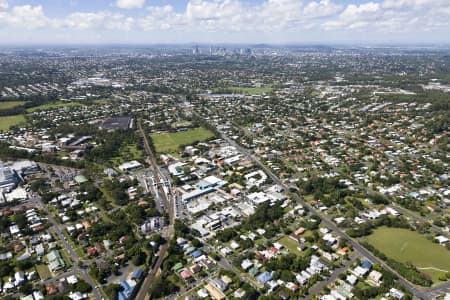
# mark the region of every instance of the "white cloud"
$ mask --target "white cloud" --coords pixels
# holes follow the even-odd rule
[[[21,27],[27,29],[33,29],[40,28],[50,25],[48,24],[52,22],[45,15],[42,6],[38,5],[38,6],[23,5],[25,6],[14,6],[11,11],[0,12],[0,22],[12,27]]]
[[[325,35],[332,36],[336,34],[352,36],[353,33],[369,38],[379,33],[399,34],[408,33],[413,36],[421,32],[450,33],[450,0],[383,0],[379,2],[374,0],[356,4],[356,0],[344,7],[333,0],[264,0],[257,4],[244,0],[189,0],[183,10],[176,10],[172,5],[153,6],[147,7],[137,15],[127,11],[116,13],[108,10],[93,12],[75,12],[59,18],[49,18],[45,14],[42,6],[27,5],[9,7],[7,1],[0,0],[0,27],[32,30],[46,28],[63,31],[73,30],[98,32],[105,29],[120,37],[120,31],[129,31],[138,34],[143,31],[153,32],[152,36],[157,34],[162,36],[176,33],[180,36],[215,36],[218,40],[223,36],[239,35],[252,37],[259,36],[287,36],[293,40],[301,40],[305,34],[320,39]],[[113,3],[122,8],[141,8],[145,6],[146,0],[118,0]]]
[[[117,0],[116,2],[116,6],[120,8],[127,9],[135,9],[144,7],[146,0]]]
[[[8,1],[6,0],[0,0],[0,10],[4,10],[8,9],[9,5],[8,6]]]
[[[328,0],[322,0],[319,2],[311,2],[306,5],[303,10],[305,17],[310,18],[318,18],[332,16],[338,13],[342,10],[342,6],[334,3]]]
[[[123,30],[131,30],[134,23],[134,19],[121,14],[114,14],[110,12],[104,11],[105,12],[89,13],[75,13],[71,14],[59,22],[59,25],[65,27],[82,30],[91,29]]]
[[[201,0],[192,0],[188,2],[186,9],[186,17],[191,20],[219,20],[225,18],[231,18],[238,15],[242,13],[242,8],[240,2],[237,0],[215,0],[211,1]]]

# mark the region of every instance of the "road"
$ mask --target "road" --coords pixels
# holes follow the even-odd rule
[[[72,274],[78,273],[82,275],[83,280],[89,284],[93,288],[92,293],[97,300],[103,299],[96,285],[87,273],[86,270],[79,267],[78,264],[80,260],[72,247],[68,242],[61,229],[60,226],[53,217],[52,213],[48,209],[46,205],[42,202],[40,196],[34,195],[31,201],[37,205],[41,210],[44,210],[47,215],[49,221],[52,225],[51,230],[56,234],[58,238],[62,243],[65,249],[68,253],[73,263],[72,271],[73,273],[66,275],[68,276]]]
[[[433,224],[432,220],[424,218],[418,213],[412,211],[408,209],[393,201],[392,202],[393,204],[398,211],[404,215],[409,217],[417,222],[425,224],[429,224],[431,229],[434,233],[443,235],[450,238],[450,234],[442,228],[439,227]],[[339,129],[338,133],[347,135],[348,138],[353,139],[359,134],[353,130],[343,129]],[[393,155],[386,154],[382,151],[378,151],[378,154],[388,156],[386,157],[393,160],[400,165],[404,163],[397,156]],[[390,141],[382,137],[377,139],[384,144],[391,146],[399,150],[399,147]],[[370,193],[380,193],[377,191],[373,190],[369,188],[364,184],[358,181],[358,185],[365,190]],[[402,184],[411,190],[416,190],[408,184],[404,182]],[[364,140],[357,138],[358,141],[364,143]]]
[[[310,299],[321,292],[324,288],[337,279],[339,275],[347,270],[348,270],[349,266],[355,262],[360,256],[358,254],[354,254],[351,259],[346,261],[344,265],[332,271],[331,276],[329,277],[325,280],[316,285],[309,291],[309,295],[305,299]]]
[[[143,281],[135,298],[137,300],[143,300],[149,297],[148,291],[157,274],[167,254],[168,246],[168,242],[160,247],[158,255],[158,259]],[[171,198],[170,188],[171,190],[170,182],[169,181],[169,188],[168,186],[169,193],[166,193],[166,190],[159,185],[155,188],[159,194],[168,213],[169,217],[169,229],[165,238],[169,241],[174,237],[174,231],[173,227],[174,223],[174,207],[173,209],[174,202]],[[148,141],[147,134],[143,128],[140,119],[138,122],[138,128],[142,136],[144,142],[144,146],[147,156],[147,161],[153,170],[153,173],[155,177],[155,182],[165,182],[169,180],[165,178],[155,160]]]
[[[301,204],[309,210],[313,214],[319,217],[324,225],[333,231],[342,238],[347,239],[355,250],[373,262],[377,263],[387,270],[399,277],[398,282],[407,289],[412,292],[415,297],[419,299],[429,299],[429,296],[427,292],[418,288],[405,279],[393,269],[380,259],[372,254],[372,253],[358,243],[359,242],[352,238],[327,218],[320,214],[308,203],[303,200],[296,194],[291,194],[297,203]],[[223,139],[229,143],[229,144],[234,146],[256,163],[259,167],[265,171],[273,181],[275,183],[281,186],[286,190],[289,191],[288,186],[283,183],[277,176],[256,157],[247,149],[244,148],[231,139],[222,132],[220,132]]]
[[[430,298],[438,293],[443,293],[449,290],[450,286],[450,283],[446,283],[433,288],[430,288],[425,291],[417,288],[408,281],[400,276],[397,272],[393,272],[395,274],[402,280],[399,281],[404,281],[403,285],[412,291],[416,290],[417,294],[414,295],[419,298],[421,297]],[[441,234],[448,237],[448,233],[444,231],[424,218],[406,209],[394,202],[393,201],[393,206],[399,211],[405,215],[417,221],[424,223],[428,223],[431,225],[431,229],[436,233]],[[222,132],[222,136],[231,144],[235,146],[255,161],[256,161],[259,166],[264,169],[274,181],[281,185],[286,189],[290,188],[285,185],[263,164],[246,149],[227,137]],[[309,204],[302,201],[298,195],[293,195],[295,199],[305,205],[324,221],[324,217],[316,212]],[[363,189],[370,193],[376,193],[359,182],[358,185]],[[248,135],[254,135],[246,129],[234,124]],[[333,228],[338,228],[328,219],[323,223],[333,224]],[[382,262],[384,267],[392,272],[394,270]],[[357,240],[353,240],[352,245],[357,244]],[[346,234],[345,232],[341,231],[341,236]],[[352,134],[354,133],[346,131],[346,134]],[[364,248],[367,253],[369,251]],[[360,244],[359,247],[363,248]],[[351,237],[345,237],[348,239]]]
[[[205,282],[209,280],[216,275],[217,275],[217,272],[212,272],[212,273],[205,277],[201,279],[195,281],[191,283],[183,289],[176,294],[178,295],[173,295],[173,294],[167,297],[166,300],[180,299],[184,299],[185,296],[191,292],[191,290],[196,288]]]

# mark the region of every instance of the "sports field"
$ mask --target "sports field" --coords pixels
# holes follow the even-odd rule
[[[75,102],[66,102],[58,101],[60,102],[49,103],[27,109],[27,113],[32,113],[39,110],[43,111],[46,110],[50,110],[65,107],[70,107],[81,106],[82,104]]]
[[[432,278],[434,282],[439,282],[438,277],[450,271],[450,252],[444,247],[429,240],[424,236],[416,232],[405,229],[381,227],[375,230],[367,239],[368,243],[372,245],[387,256],[393,259],[404,263],[409,262],[425,273],[429,274]]]
[[[4,102],[0,102],[0,110],[4,110],[13,108],[24,105],[26,103],[23,101],[6,101]]]
[[[10,127],[24,123],[25,123],[25,117],[22,115],[13,115],[11,116],[1,116],[0,119],[0,130],[6,131],[9,130]]]
[[[201,127],[185,131],[181,131],[173,133],[164,133],[152,134],[151,137],[156,150],[159,153],[165,153],[176,152],[181,145],[189,145],[194,143],[204,141],[210,138],[214,137],[213,132]]]

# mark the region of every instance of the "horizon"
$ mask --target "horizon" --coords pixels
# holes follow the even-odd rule
[[[116,47],[131,48],[138,48],[145,47],[149,48],[168,47],[178,48],[187,47],[191,48],[197,46],[202,48],[207,47],[232,47],[267,48],[311,48],[350,49],[354,48],[359,49],[397,49],[442,49],[446,50],[450,48],[450,42],[434,43],[409,43],[395,42],[387,43],[355,42],[347,41],[349,42],[331,43],[283,43],[244,43],[224,42],[204,43],[190,42],[144,43],[70,43],[2,43],[0,41],[0,48],[53,48],[51,47],[60,48],[87,47],[110,48]]]

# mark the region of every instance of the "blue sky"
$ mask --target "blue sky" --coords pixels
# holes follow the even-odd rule
[[[266,0],[0,0],[0,44],[97,44],[120,43],[148,44],[157,43],[322,43],[326,44],[341,43],[404,43],[411,44],[434,43],[450,43],[450,0]]]

